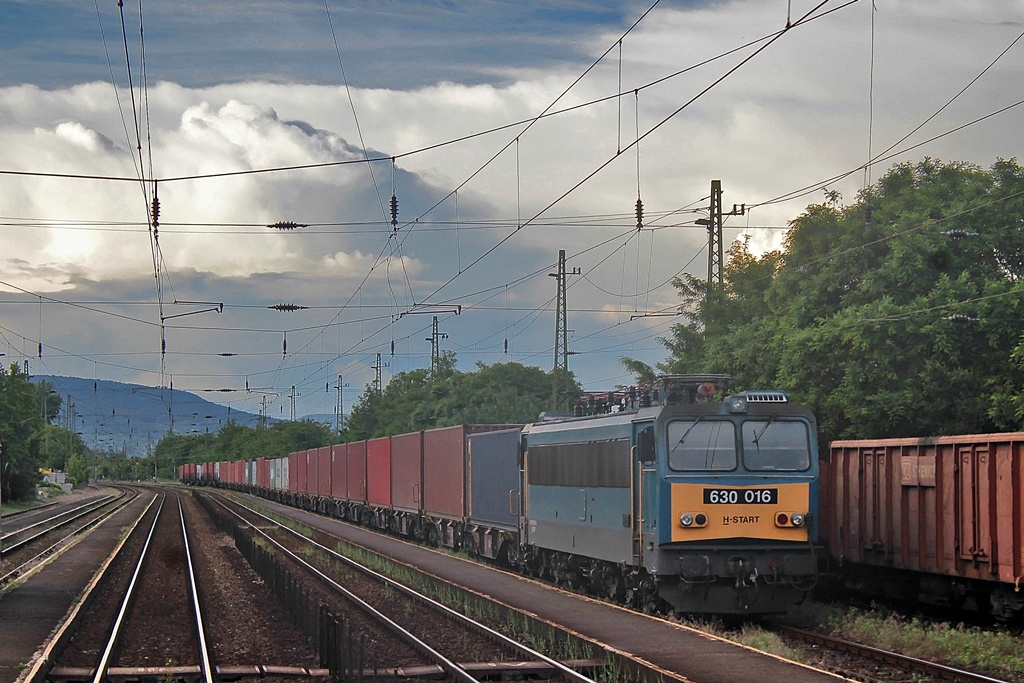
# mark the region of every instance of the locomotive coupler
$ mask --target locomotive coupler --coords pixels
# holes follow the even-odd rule
[[[752,583],[756,583],[758,573],[752,562],[747,557],[731,557],[728,561],[727,567],[729,575],[730,574],[736,577],[736,588],[742,588],[747,586],[748,579]]]

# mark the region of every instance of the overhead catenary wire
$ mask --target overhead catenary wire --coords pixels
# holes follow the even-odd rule
[[[517,216],[517,222],[516,220],[517,224],[519,222],[521,222],[518,218]],[[459,269],[461,270],[462,269],[461,266],[461,264]],[[421,222],[422,224],[422,221]]]

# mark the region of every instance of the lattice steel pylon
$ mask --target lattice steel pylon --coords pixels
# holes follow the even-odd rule
[[[722,189],[720,180],[712,180],[711,185],[710,213],[708,227],[709,238],[708,245],[708,270],[707,281],[709,289],[714,286],[722,287],[723,281],[723,263],[722,210]]]
[[[567,275],[581,275],[580,268],[575,268],[567,274],[565,263],[565,250],[561,249],[559,253],[557,272],[548,275],[557,278],[556,315],[552,395],[552,409],[557,411],[561,402],[559,395],[559,384],[561,379],[567,393],[569,380],[568,369],[568,356],[571,355],[568,349],[568,329],[567,322],[566,289]]]

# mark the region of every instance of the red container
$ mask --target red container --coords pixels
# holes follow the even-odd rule
[[[347,500],[354,502],[366,502],[366,440],[347,444]]]
[[[465,515],[466,426],[456,426],[423,431],[423,511],[428,516],[447,519],[463,519]]]
[[[391,477],[392,473],[391,450],[391,437],[382,437],[380,438],[372,439],[367,442],[366,466],[367,472],[367,501],[370,506],[381,508],[391,508]]]
[[[306,465],[306,488],[305,493],[313,495],[317,495],[319,467],[318,449],[314,448],[305,451]]]
[[[833,556],[855,562],[981,580],[1016,583],[1024,578],[1024,432],[927,438],[832,442],[829,463],[823,463],[822,478],[823,527]]]
[[[295,492],[300,492],[305,490],[306,476],[305,455],[304,451],[294,452],[289,454],[289,490]]]
[[[422,509],[422,481],[423,441],[422,432],[415,432],[391,437],[391,499],[394,509],[406,512],[419,513]]]
[[[256,472],[256,485],[263,488],[270,488],[270,458],[265,457],[257,459]]]
[[[331,446],[325,446],[316,449],[317,469],[317,495],[327,497],[331,495]]]
[[[347,444],[337,444],[330,447],[331,451],[331,491],[330,495],[334,498],[342,500],[346,500],[348,495],[347,488]]]

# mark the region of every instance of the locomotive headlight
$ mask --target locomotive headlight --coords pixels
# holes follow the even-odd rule
[[[805,519],[803,514],[797,513],[793,513],[791,520],[793,526],[798,527],[803,526]]]
[[[681,526],[686,527],[692,526],[693,522],[693,516],[689,513],[682,513],[679,519]]]
[[[747,401],[745,396],[739,395],[729,396],[729,408],[732,413],[744,413],[747,409]]]

